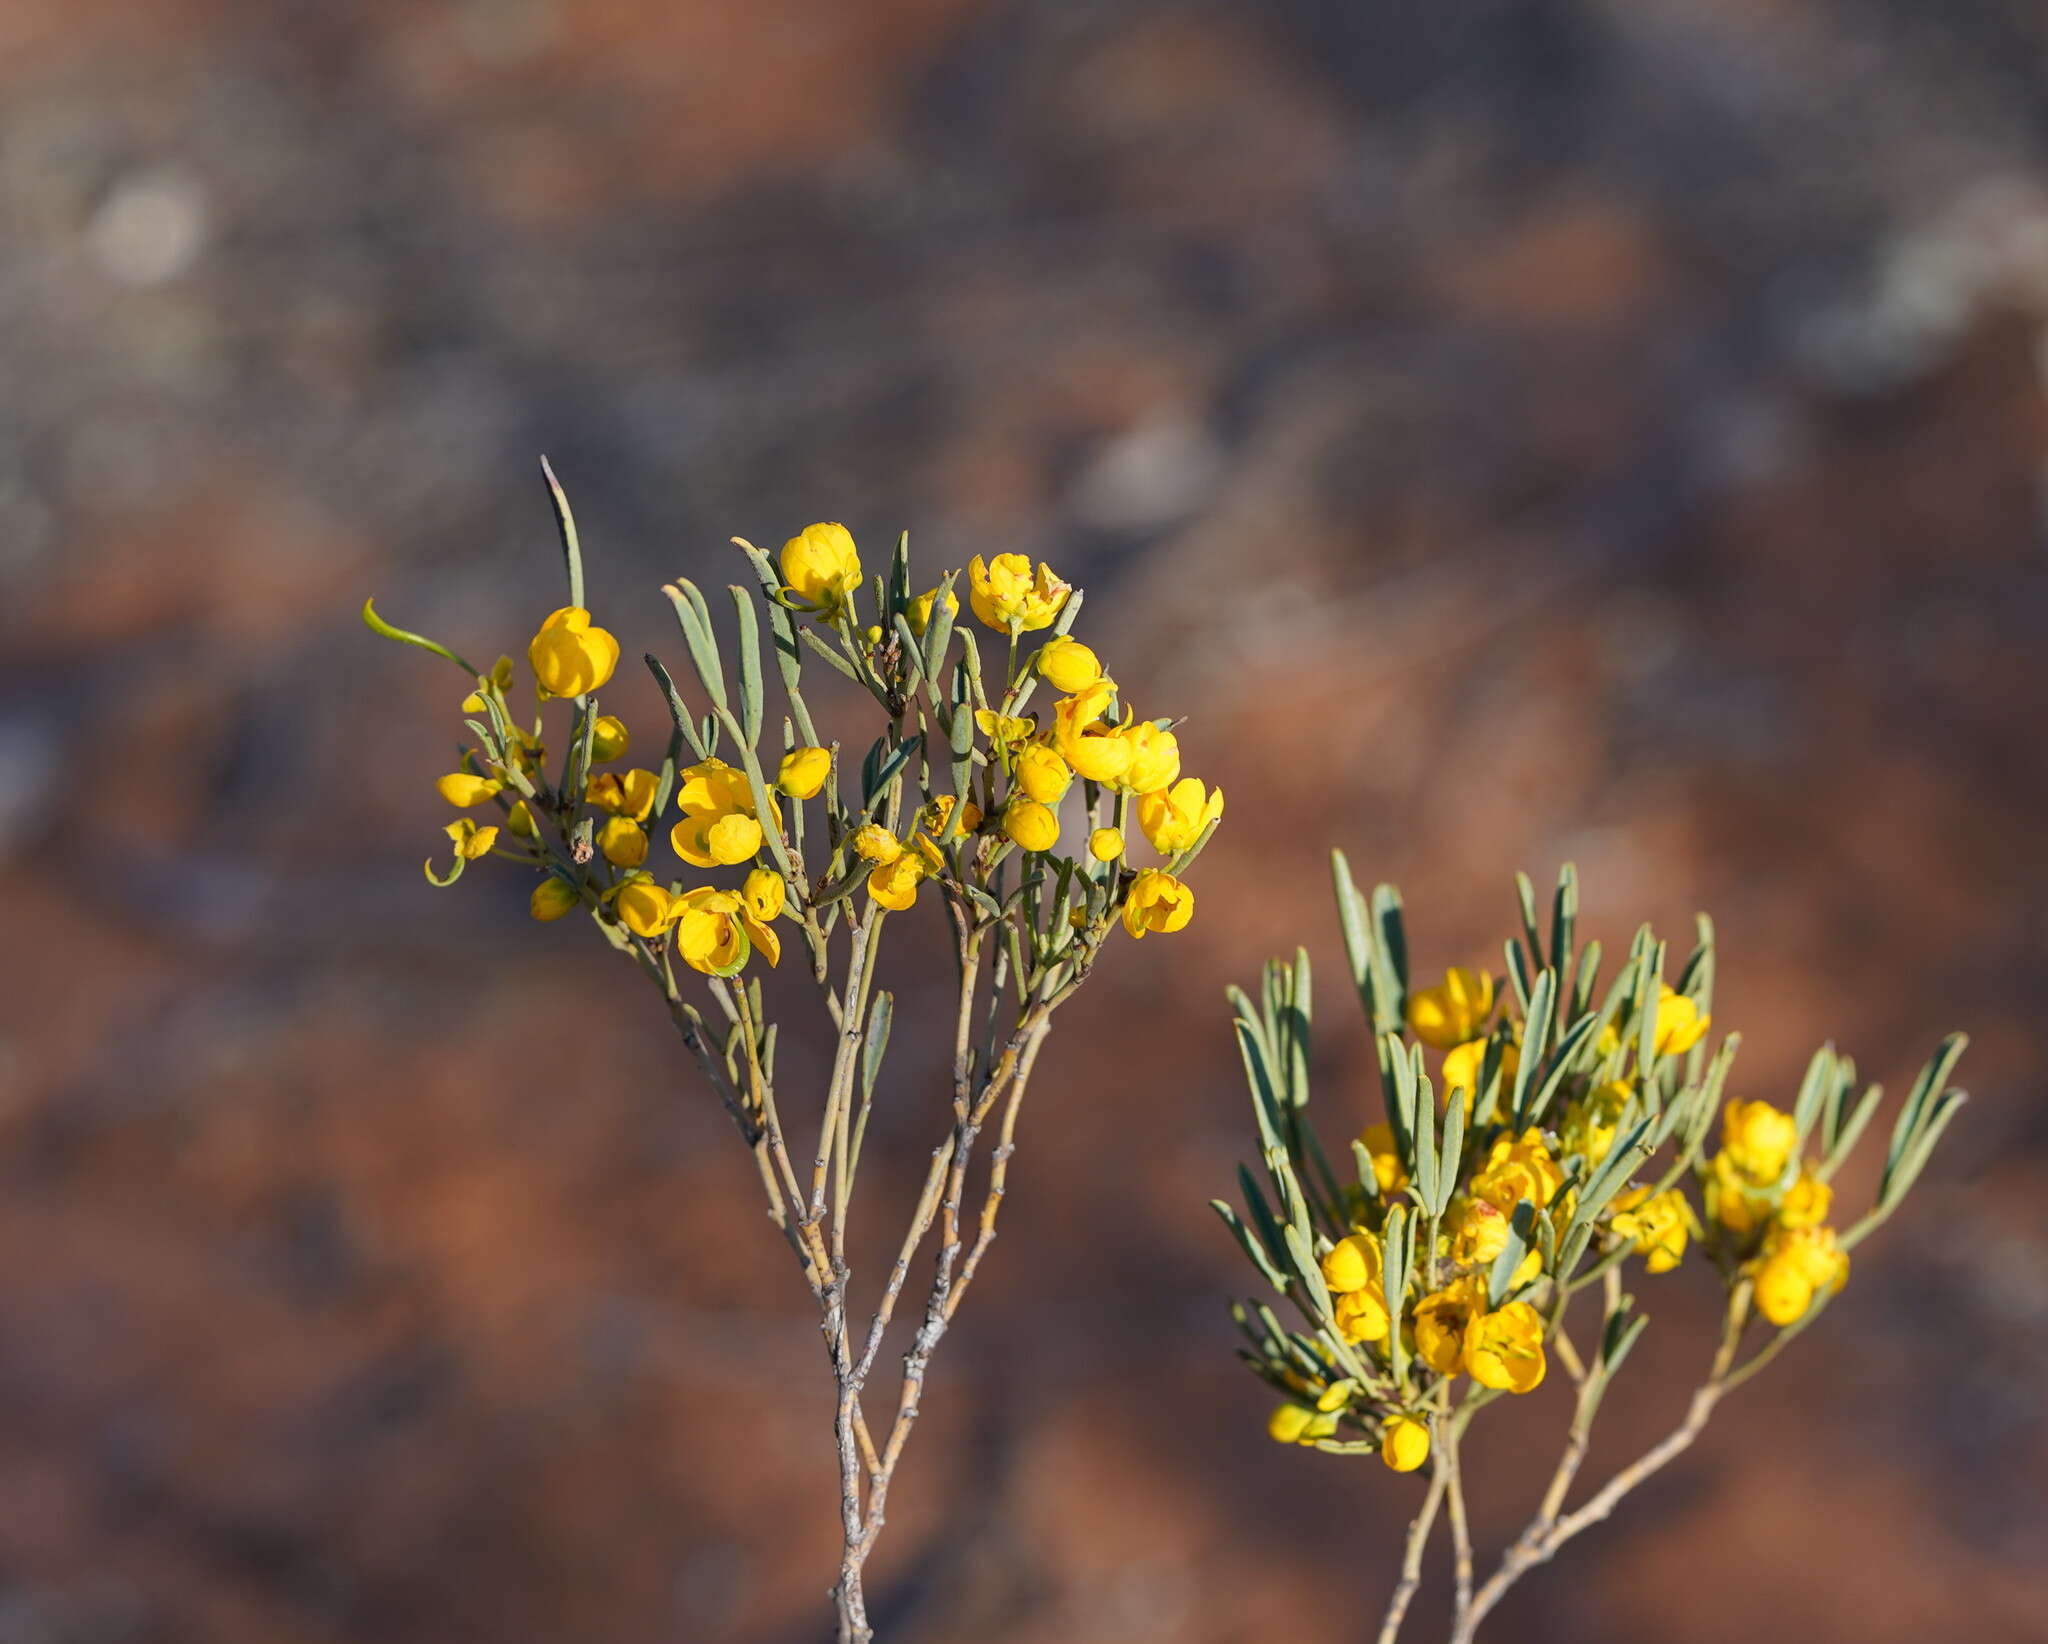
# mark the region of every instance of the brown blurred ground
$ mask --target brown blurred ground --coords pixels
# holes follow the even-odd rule
[[[598,598],[629,647],[677,650],[647,596],[664,575],[730,576],[725,539],[843,518],[872,547],[907,525],[926,565],[1002,548],[1045,553],[1091,587],[1087,629],[1231,797],[1189,933],[1126,952],[1073,1007],[1040,1075],[994,1267],[943,1358],[874,1587],[888,1641],[1353,1640],[1378,1611],[1411,1486],[1266,1443],[1218,1303],[1239,1265],[1205,1208],[1246,1146],[1219,988],[1304,937],[1324,967],[1325,1099],[1349,1120],[1364,1102],[1326,902],[1326,846],[1405,886],[1424,966],[1486,957],[1511,913],[1506,876],[1577,860],[1596,932],[1716,913],[1744,1093],[1783,1096],[1826,1034],[1896,1089],[1943,1028],[1968,1027],[1973,1104],[1909,1213],[1864,1251],[1844,1302],[1622,1518],[1527,1584],[1494,1631],[1540,1640],[2047,1639],[2048,1123],[2038,1003],[2048,985],[2048,565],[2043,540],[2048,257],[2048,14],[2022,0],[1481,0],[1426,7],[1281,0],[1259,7],[418,0],[372,5],[6,0],[0,19],[0,851],[0,1643],[815,1640],[832,1545],[816,1331],[721,1120],[639,993],[575,930],[527,925],[517,884],[482,872],[444,896],[421,883],[452,724],[446,678],[353,625],[359,600],[489,655],[559,600],[534,456],[548,450],[577,498]],[[1660,1432],[1707,1347],[1704,1286],[1677,1276],[1644,1293],[1657,1324],[1608,1412],[1614,1457]],[[1481,1528],[1512,1529],[1540,1459],[1497,1445]],[[907,1167],[938,1092],[909,1082],[882,1139]]]

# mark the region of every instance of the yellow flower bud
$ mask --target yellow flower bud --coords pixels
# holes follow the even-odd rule
[[[1163,856],[1173,856],[1192,847],[1210,823],[1219,819],[1223,813],[1224,799],[1220,789],[1210,793],[1198,778],[1183,778],[1170,787],[1141,794],[1137,808],[1140,825],[1152,847]]]
[[[1816,1227],[1826,1222],[1832,1206],[1832,1186],[1814,1175],[1810,1167],[1803,1166],[1799,1177],[1785,1195],[1776,1212],[1776,1220],[1781,1227],[1792,1229]]]
[[[608,763],[624,756],[629,751],[630,739],[627,728],[617,716],[604,715],[597,718],[592,729],[592,760],[597,763]]]
[[[1067,791],[1073,781],[1073,772],[1059,752],[1045,743],[1033,742],[1020,749],[1016,755],[1015,772],[1016,785],[1028,798],[1044,805],[1057,804]]]
[[[1383,1289],[1377,1282],[1366,1287],[1339,1295],[1335,1300],[1334,1319],[1337,1329],[1346,1341],[1356,1344],[1383,1341],[1389,1333],[1391,1321],[1385,1303]]]
[[[648,838],[642,827],[630,817],[612,816],[597,833],[597,845],[606,860],[616,866],[635,869],[643,864],[648,852]]]
[[[1090,855],[1097,861],[1107,863],[1117,861],[1124,853],[1125,845],[1122,831],[1113,827],[1103,827],[1092,830],[1088,843]]]
[[[1366,1126],[1359,1139],[1371,1159],[1380,1194],[1393,1195],[1406,1188],[1409,1178],[1400,1156],[1391,1125],[1383,1121]]]
[[[1359,1291],[1380,1281],[1382,1270],[1382,1256],[1378,1240],[1368,1233],[1360,1232],[1348,1235],[1321,1258],[1320,1269],[1330,1291],[1340,1294]]]
[[[1014,553],[998,555],[985,563],[979,554],[969,562],[970,603],[975,614],[987,626],[1008,632],[1013,623],[1018,631],[1036,631],[1051,625],[1071,594],[1071,586],[1057,577],[1048,565],[1040,563],[1034,580],[1029,556]]]
[[[579,905],[581,899],[577,888],[556,875],[550,875],[537,884],[530,897],[529,912],[536,921],[548,922],[561,918]]]
[[[617,639],[607,630],[591,625],[591,614],[581,607],[563,607],[549,615],[529,646],[528,659],[541,690],[551,697],[577,697],[599,689],[611,678],[621,654]]]
[[[1194,906],[1194,892],[1174,876],[1161,870],[1147,869],[1137,875],[1130,888],[1122,912],[1122,920],[1126,930],[1136,940],[1149,931],[1172,933],[1184,928],[1190,921]]]
[[[1736,1171],[1753,1187],[1774,1186],[1783,1174],[1799,1138],[1795,1118],[1760,1100],[1744,1102],[1731,1101],[1724,1111],[1724,1151]]]
[[[741,894],[747,910],[755,919],[764,923],[777,917],[783,910],[786,899],[786,884],[780,874],[768,868],[756,868],[749,873],[744,883]]]
[[[1005,835],[1024,850],[1034,852],[1048,851],[1057,843],[1060,833],[1060,824],[1054,811],[1046,805],[1029,798],[1018,797],[1011,800],[1003,813],[1002,826]]]
[[[1410,993],[1406,1016],[1410,1031],[1426,1044],[1447,1051],[1483,1036],[1483,1030],[1494,1004],[1494,987],[1489,974],[1455,967],[1446,972],[1444,983]]]
[[[1429,1430],[1425,1422],[1401,1413],[1390,1417],[1384,1425],[1380,1453],[1384,1464],[1393,1471],[1405,1473],[1419,1469],[1429,1458],[1431,1444]]]
[[[621,922],[637,935],[647,939],[653,939],[664,934],[680,909],[667,890],[648,876],[639,875],[623,883],[616,892],[615,907]]]
[[[906,612],[907,620],[914,635],[921,638],[926,634],[940,591],[938,586],[910,600]],[[949,616],[957,615],[959,604],[957,596],[949,590],[945,595],[944,608]]]
[[[903,854],[903,843],[879,823],[870,822],[858,829],[852,837],[853,850],[864,859],[873,863],[885,865],[894,861]]]
[[[870,624],[863,631],[867,643],[871,648],[880,645],[883,635],[883,628],[878,624]]]
[[[861,564],[853,539],[844,526],[833,522],[812,525],[785,543],[779,559],[786,594],[794,603],[821,613],[831,613],[861,585]]]
[[[777,784],[786,795],[799,800],[807,800],[816,796],[823,786],[830,772],[831,758],[830,750],[822,747],[799,747],[784,755],[779,766]]]
[[[1797,1322],[1811,1307],[1818,1293],[1840,1291],[1849,1275],[1849,1257],[1837,1247],[1834,1229],[1824,1226],[1773,1230],[1766,1240],[1760,1257],[1750,1265],[1757,1308],[1769,1322],[1782,1328]]]
[[[1057,636],[1046,643],[1037,654],[1036,665],[1038,672],[1057,690],[1070,694],[1086,689],[1103,678],[1099,660],[1091,648],[1066,636]]]
[[[458,857],[468,860],[478,860],[492,849],[499,830],[496,825],[479,826],[472,818],[464,817],[447,825],[444,830],[451,841]]]
[[[454,772],[437,779],[436,787],[441,797],[447,802],[460,808],[468,808],[485,802],[501,791],[504,785],[501,781],[464,772]]]
[[[893,859],[879,863],[869,876],[867,886],[870,897],[883,908],[894,911],[905,911],[915,903],[918,887],[926,872],[925,862],[917,853],[903,853],[900,849]]]
[[[1300,1442],[1318,1413],[1300,1404],[1284,1403],[1275,1408],[1268,1418],[1267,1429],[1270,1437],[1280,1444],[1295,1444]]]
[[[506,825],[510,833],[522,839],[533,839],[538,837],[538,825],[526,800],[520,799],[513,803],[507,815]]]
[[[485,710],[484,689],[489,688],[501,696],[510,685],[514,675],[515,665],[511,657],[502,654],[488,675],[479,677],[478,683],[479,689],[470,693],[461,703],[462,712],[479,713]]]

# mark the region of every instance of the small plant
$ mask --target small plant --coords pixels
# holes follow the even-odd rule
[[[1578,886],[1569,865],[1560,874],[1546,947],[1530,882],[1520,876],[1521,933],[1505,942],[1506,979],[1457,968],[1431,987],[1411,987],[1400,896],[1388,885],[1361,897],[1341,852],[1334,857],[1337,900],[1351,974],[1373,1034],[1385,1114],[1333,1159],[1309,1123],[1311,973],[1307,955],[1268,964],[1261,1001],[1231,990],[1265,1170],[1239,1170],[1245,1213],[1214,1201],[1247,1258],[1301,1317],[1291,1328],[1263,1301],[1234,1306],[1246,1365],[1285,1398],[1268,1420],[1273,1438],[1337,1455],[1375,1455],[1396,1473],[1431,1468],[1377,1640],[1393,1644],[1421,1580],[1424,1549],[1447,1506],[1454,1581],[1450,1640],[1465,1644],[1515,1581],[1594,1523],[1694,1441],[1720,1400],[1762,1369],[1815,1320],[1849,1277],[1850,1252],[1899,1207],[1965,1096],[1946,1084],[1966,1041],[1952,1035],[1925,1066],[1896,1119],[1874,1205],[1838,1231],[1833,1181],[1879,1108],[1878,1086],[1855,1097],[1855,1066],[1828,1045],[1816,1052],[1789,1112],[1756,1099],[1723,1101],[1738,1037],[1709,1045],[1715,960],[1709,920],[1673,984],[1665,982],[1666,948],[1645,926],[1603,991],[1599,942],[1574,949]],[[1631,1261],[1646,1275],[1709,1268],[1726,1296],[1719,1346],[1678,1427],[1576,1506],[1567,1508],[1604,1394],[1648,1322],[1627,1287]],[[1484,1580],[1476,1579],[1460,1444],[1480,1410],[1538,1387],[1554,1358],[1577,1389],[1561,1457],[1533,1517]]]
[[[569,604],[542,621],[528,649],[533,707],[518,706],[512,658],[481,671],[450,649],[363,612],[373,631],[448,659],[463,672],[467,740],[439,792],[464,813],[447,826],[453,861],[428,879],[447,886],[485,856],[508,860],[534,876],[529,909],[540,922],[580,914],[649,981],[753,1158],[770,1218],[788,1242],[817,1306],[833,1379],[843,1558],[834,1592],[841,1641],[871,1638],[862,1585],[933,1355],[995,1240],[1021,1102],[1055,1012],[1084,983],[1119,922],[1132,937],[1184,928],[1195,902],[1182,877],[1219,824],[1223,795],[1182,774],[1173,721],[1137,717],[1089,647],[1070,636],[1083,595],[1021,554],[972,559],[963,586],[972,615],[998,638],[993,671],[960,614],[959,571],[915,593],[903,538],[883,575],[866,582],[853,538],[840,524],[815,524],[785,543],[778,560],[735,538],[759,587],[731,586],[735,658],[729,663],[704,595],[687,580],[666,586],[701,697],[694,707],[659,660],[646,658],[671,712],[661,760],[621,769],[640,737],[598,704],[621,650],[587,608],[577,526],[551,470],[547,475],[567,564]],[[897,1096],[884,1072],[895,1001],[875,983],[887,918],[911,910],[927,886],[946,910],[958,989],[951,1012],[904,1011],[909,1032],[944,1037],[951,1094],[893,1263],[856,1309],[846,1248],[865,1143],[874,1106]],[[777,1083],[777,1035],[758,969],[777,965],[787,932],[821,994],[835,1049],[823,1085],[795,1094]],[[807,659],[841,675],[874,730],[854,770],[819,732],[802,690]],[[882,1415],[870,1422],[870,1382],[919,1255],[936,1240],[929,1280]],[[785,711],[771,717],[762,613]],[[1062,694],[1042,723],[1028,708],[1041,681]],[[978,1144],[991,1124],[998,1137],[970,1194]],[[1134,831],[1160,860],[1140,869],[1129,860]],[[936,933],[923,922],[907,927],[916,943]],[[659,860],[662,823],[676,863]]]

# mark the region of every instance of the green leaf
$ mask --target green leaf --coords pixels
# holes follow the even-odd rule
[[[764,697],[757,618],[753,601],[747,590],[734,584],[729,589],[737,617],[740,656],[739,689],[741,731],[748,746],[758,748],[764,711]]]
[[[687,742],[699,761],[709,757],[709,751],[696,721],[683,702],[671,676],[659,660],[650,654],[643,658],[662,692],[671,715],[675,733]]]
[[[691,583],[680,581],[675,584],[664,585],[663,590],[675,611],[695,672],[715,709],[727,709],[728,701],[718,647],[699,593]]]
[[[366,599],[361,614],[363,623],[374,633],[381,637],[427,651],[451,661],[473,680],[484,677],[479,671],[457,653],[428,638],[393,626],[375,612],[373,600]]]
[[[556,520],[566,568],[569,593],[568,605],[587,609],[584,591],[584,576],[577,530],[568,500],[547,458],[542,456],[541,466]]]

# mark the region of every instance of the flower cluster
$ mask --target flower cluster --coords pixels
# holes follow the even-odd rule
[[[479,670],[452,649],[363,613],[373,631],[448,659],[463,672],[465,747],[437,790],[460,814],[446,826],[453,862],[426,875],[443,886],[488,856],[528,869],[532,917],[547,923],[580,913],[658,989],[679,1036],[751,1152],[771,1220],[794,1252],[819,1311],[833,1377],[842,1566],[833,1592],[843,1639],[869,1639],[861,1574],[880,1531],[891,1478],[918,1412],[930,1358],[996,1235],[1020,1104],[1056,1009],[1081,986],[1119,925],[1134,939],[1184,929],[1195,907],[1185,875],[1221,821],[1223,794],[1184,770],[1175,720],[1140,716],[1075,627],[1084,596],[1045,564],[999,553],[915,590],[905,539],[873,576],[843,525],[812,524],[771,556],[735,538],[756,586],[732,586],[729,624],[688,580],[665,587],[696,684],[686,688],[650,655],[669,724],[654,732],[603,707],[622,648],[586,603],[576,523],[549,473],[568,576],[568,602],[540,622],[524,654]],[[906,1102],[889,1130],[920,1119],[940,1125],[926,1181],[863,1328],[850,1301],[847,1226],[866,1202],[854,1192],[872,1108],[902,1080],[881,1077],[896,1007],[876,976],[884,926],[922,901],[944,913],[958,1001],[951,1013],[906,1012],[908,1031],[944,1041],[946,1100]],[[832,1048],[811,1105],[777,1079],[779,1031],[758,971],[778,965],[788,942],[821,992]],[[919,1251],[937,1245],[899,1385],[885,1392],[878,1356]],[[810,662],[831,669],[829,709],[855,728],[851,742],[821,734],[806,689]],[[942,928],[924,918],[911,928],[926,941]],[[887,1399],[870,1425],[866,1393]]]
[[[540,870],[529,905],[536,920],[555,920],[579,908],[711,977],[732,977],[754,957],[778,962],[777,917],[814,921],[857,883],[881,910],[907,911],[929,881],[982,916],[1021,908],[1043,956],[1078,942],[1090,952],[1113,917],[1135,938],[1186,927],[1195,896],[1181,875],[1222,817],[1223,792],[1184,772],[1174,721],[1137,716],[1092,649],[1069,633],[1081,596],[1047,566],[1013,553],[972,559],[965,575],[972,614],[1007,643],[1007,667],[986,676],[973,635],[957,627],[959,572],[911,596],[905,555],[874,586],[875,622],[862,623],[863,564],[850,532],[827,522],[790,537],[774,563],[746,544],[769,604],[792,713],[772,766],[759,751],[758,659],[741,679],[757,693],[734,722],[716,666],[719,648],[701,595],[687,583],[668,590],[715,711],[704,719],[684,709],[664,671],[675,726],[662,764],[620,769],[637,737],[597,703],[620,661],[619,641],[579,603],[552,612],[527,646],[534,709],[515,707],[516,664],[508,656],[474,678],[463,704],[475,745],[437,787],[453,807],[496,812],[490,822],[463,815],[447,827],[454,865],[433,882],[451,884],[468,863],[495,854]],[[839,747],[818,741],[796,684],[802,642],[882,704],[892,722],[864,764],[858,797],[842,791]],[[549,779],[544,708],[559,699],[572,707],[561,776]],[[692,882],[652,860],[662,837],[684,869],[743,869],[744,885]],[[806,804],[820,809],[825,859],[810,873],[799,864]],[[1060,693],[1041,720],[1027,705],[1041,682]],[[1134,837],[1158,855],[1153,865],[1130,862]],[[365,609],[377,631],[453,655],[391,628]],[[1023,859],[1015,889],[1003,878],[1009,857]],[[742,644],[755,638],[745,610]]]
[[[1307,1123],[1308,959],[1270,966],[1261,1002],[1234,995],[1267,1175],[1244,1173],[1245,1213],[1216,1205],[1261,1276],[1299,1309],[1307,1329],[1286,1329],[1264,1305],[1238,1307],[1247,1364],[1287,1398],[1268,1420],[1274,1438],[1333,1452],[1375,1449],[1390,1468],[1414,1470],[1484,1402],[1536,1389],[1559,1357],[1580,1385],[1613,1374],[1642,1322],[1622,1287],[1625,1264],[1662,1276],[1695,1259],[1724,1289],[1736,1337],[1752,1318],[1783,1331],[1798,1327],[1846,1282],[1849,1248],[1890,1214],[1960,1098],[1940,1088],[1957,1047],[1945,1045],[1902,1115],[1879,1204],[1847,1233],[1829,1226],[1834,1177],[1877,1097],[1847,1109],[1854,1069],[1830,1049],[1818,1055],[1792,1112],[1725,1093],[1736,1041],[1709,1046],[1714,965],[1709,925],[1673,983],[1664,980],[1665,947],[1645,928],[1619,975],[1602,990],[1598,943],[1575,949],[1576,879],[1562,875],[1548,944],[1538,932],[1532,894],[1523,882],[1523,930],[1506,977],[1455,967],[1427,985],[1410,985],[1399,898],[1388,886],[1362,898],[1338,857],[1338,892],[1352,974],[1373,1025],[1386,1112],[1352,1142],[1355,1177],[1344,1179]],[[1571,1345],[1565,1324],[1573,1297],[1597,1284],[1606,1298],[1600,1345],[1590,1357]],[[1706,1152],[1718,1112],[1722,1146]]]

